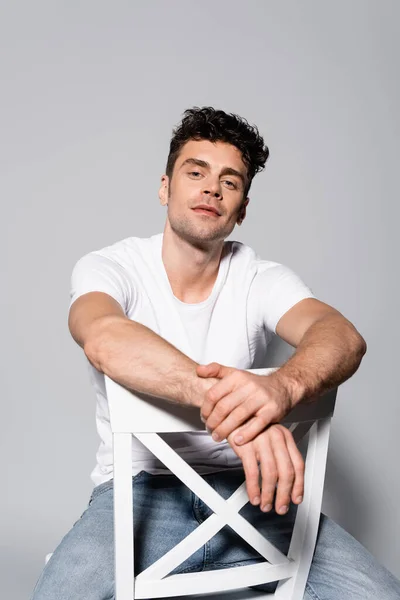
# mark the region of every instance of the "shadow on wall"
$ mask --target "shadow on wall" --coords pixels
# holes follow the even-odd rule
[[[347,531],[365,545],[367,545],[367,539],[360,540],[357,532],[371,530],[371,516],[368,512],[366,504],[362,501],[364,492],[359,486],[356,478],[351,476],[347,468],[343,468],[334,447],[330,446],[328,457],[322,511],[333,519]],[[366,489],[368,486],[366,482],[362,482]]]

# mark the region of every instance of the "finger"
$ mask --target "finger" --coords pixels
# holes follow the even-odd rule
[[[269,436],[262,436],[258,444],[262,484],[261,503],[260,507],[263,512],[267,512],[271,510],[273,506],[274,498],[278,476],[277,467]]]
[[[256,455],[253,449],[249,446],[248,450],[244,451],[241,456],[241,458],[245,474],[246,482],[246,488],[247,492],[250,502],[254,505],[258,505],[260,502],[259,470]]]
[[[247,398],[244,395],[244,390],[240,389],[229,394],[216,404],[207,421],[207,424],[213,432],[213,438],[217,441],[223,440],[231,433],[250,418],[254,419],[253,415],[256,413],[262,403],[258,397]]]
[[[235,382],[235,378],[231,375],[227,375],[224,379],[220,380],[207,391],[205,395],[205,398],[201,407],[201,416],[206,420],[207,420],[215,406],[219,401],[230,393],[234,390]]]
[[[273,404],[262,407],[262,402],[253,413],[254,418],[249,420],[243,427],[239,428],[235,436],[234,441],[237,445],[242,445],[253,440],[270,425],[277,422],[277,416],[275,412]]]
[[[292,433],[285,427],[282,428],[285,434],[287,447],[295,470],[295,479],[292,492],[292,502],[299,505],[302,501],[304,496],[304,479],[305,467],[304,460],[294,440]]]
[[[289,508],[290,501],[295,478],[295,470],[286,443],[286,437],[280,426],[276,425],[270,428],[270,436],[271,444],[275,458],[278,474],[278,482],[275,501],[275,508],[277,513],[282,515],[286,514]]]
[[[224,424],[226,419],[229,418],[230,414],[239,404],[243,403],[245,399],[242,390],[236,390],[229,393],[214,403],[206,422],[208,428],[212,431]],[[228,433],[231,433],[236,427],[232,427]],[[219,435],[219,439],[223,439],[227,436],[221,437]],[[242,423],[238,423],[238,426]]]

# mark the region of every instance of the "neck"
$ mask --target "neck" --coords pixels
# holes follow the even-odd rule
[[[218,275],[220,261],[224,244],[224,240],[218,240],[207,245],[203,248],[196,247],[180,237],[172,230],[167,221],[164,231],[162,250],[162,260],[174,295],[183,302],[196,303],[206,300],[212,290]]]

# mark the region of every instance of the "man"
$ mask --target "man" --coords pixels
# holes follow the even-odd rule
[[[164,438],[226,499],[245,477],[249,502],[240,513],[286,553],[297,506],[302,501],[304,462],[289,430],[278,423],[298,402],[307,401],[352,377],[366,351],[366,342],[351,323],[334,308],[316,299],[310,289],[287,266],[261,259],[245,244],[224,241],[245,218],[252,179],[265,165],[269,152],[257,130],[240,117],[207,107],[187,110],[181,124],[174,130],[165,174],[161,177],[160,202],[168,208],[164,233],[146,239],[131,237],[82,257],[73,270],[69,326],[72,336],[85,352],[97,397],[97,425],[101,441],[92,477],[95,487],[86,510],[58,546],[39,579],[33,595],[33,600],[104,600],[114,597],[112,507],[112,448],[104,373],[128,388],[199,409],[208,431],[186,434],[163,434]],[[135,439],[133,443],[133,480],[137,573],[150,565],[211,515],[211,511]],[[321,515],[317,544],[304,598],[308,599],[399,599],[400,583],[353,538],[325,515]],[[263,559],[226,527],[174,571],[180,573],[251,564]],[[265,352],[274,333],[296,348],[294,355],[275,373],[267,377],[248,373],[245,369],[265,366]],[[273,592],[276,583],[263,587]]]

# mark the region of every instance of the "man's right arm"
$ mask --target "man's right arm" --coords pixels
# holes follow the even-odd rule
[[[83,349],[90,363],[97,369],[127,388],[153,396],[160,397],[172,402],[201,408],[205,393],[215,382],[214,378],[210,380],[199,378],[196,373],[197,363],[147,327],[126,317],[120,304],[111,296],[102,292],[89,292],[77,298],[70,308],[68,324],[72,337]]]
[[[102,292],[88,292],[78,297],[71,306],[68,323],[72,337],[83,349],[88,359],[96,368],[127,388],[188,406],[201,407],[207,390],[219,380],[212,378],[199,378],[196,372],[197,363],[145,326],[127,318],[120,304],[111,296]],[[302,495],[302,462],[292,450],[292,457],[282,437],[275,432],[270,442],[267,438],[271,435],[271,431],[261,433],[255,440],[237,448],[232,441],[228,440],[232,448],[244,464],[248,495],[254,505],[259,503],[253,498],[261,495],[261,505],[271,503],[276,482],[271,465],[275,455],[272,446],[277,447],[279,482],[276,504],[277,511],[281,504],[289,505],[291,492]],[[263,483],[260,495],[258,459],[260,459]],[[252,447],[257,443],[263,448],[263,452],[258,451]],[[281,426],[273,425],[272,428],[276,429]],[[292,440],[292,433],[286,433]]]

